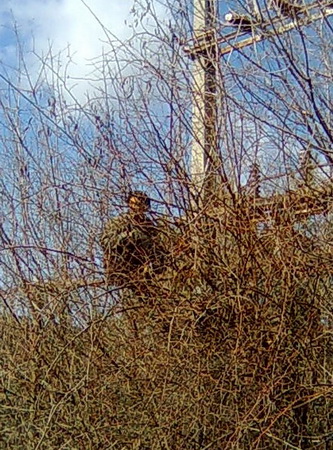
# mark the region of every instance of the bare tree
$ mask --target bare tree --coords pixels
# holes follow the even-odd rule
[[[214,31],[204,30],[205,46],[214,35],[214,51],[203,56],[216,66],[216,85],[210,92],[216,100],[215,167],[221,182],[204,198],[198,196],[191,169],[192,145],[201,138],[192,131],[193,105],[197,98],[194,65],[201,48],[193,29],[192,7],[183,0],[154,2],[134,1],[132,37],[121,43],[103,23],[103,18],[95,17],[105,34],[104,52],[92,62],[91,89],[84,99],[76,97],[67,77],[52,52],[40,61],[39,77],[33,77],[22,53],[16,73],[0,72],[1,174],[0,272],[1,276],[1,422],[3,431],[0,442],[11,448],[178,448],[199,449],[330,448],[332,440],[332,273],[331,192],[332,107],[331,20],[326,14],[329,3],[294,5],[291,14],[280,4],[232,2],[217,18]],[[130,190],[144,190],[152,200],[152,215],[165,249],[163,270],[153,271],[144,263],[135,289],[133,283],[113,284],[105,277],[100,235],[108,220],[122,213]],[[132,275],[127,266],[125,279]],[[311,14],[321,15],[312,21]]]

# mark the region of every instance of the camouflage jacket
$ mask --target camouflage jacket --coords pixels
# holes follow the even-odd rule
[[[127,213],[111,219],[107,223],[101,235],[100,240],[104,253],[105,266],[108,272],[123,272],[132,271],[141,267],[149,265],[153,268],[161,267],[164,252],[162,246],[159,228],[152,220],[147,217],[138,221],[131,214]]]

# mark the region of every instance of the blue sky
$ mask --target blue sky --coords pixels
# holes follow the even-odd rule
[[[33,66],[33,58],[29,50],[34,49],[39,56],[45,54],[51,46],[53,55],[67,48],[65,55],[69,51],[74,62],[71,68],[71,76],[75,77],[84,78],[89,71],[89,61],[102,53],[104,35],[100,26],[87,7],[87,4],[108,29],[112,33],[122,41],[131,34],[131,30],[128,25],[131,21],[130,11],[133,6],[134,0],[81,0],[2,0],[0,4],[0,59],[3,66],[15,65],[17,50],[17,39],[13,29],[17,29],[18,37],[24,49],[26,61]]]

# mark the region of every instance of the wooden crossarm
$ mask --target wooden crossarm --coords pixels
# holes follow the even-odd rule
[[[200,55],[209,56],[217,45],[223,45],[219,50],[220,56],[228,54],[235,50],[239,50],[253,44],[274,36],[283,34],[301,26],[307,25],[320,19],[331,16],[333,13],[332,1],[320,3],[320,11],[312,14],[308,14],[319,6],[317,1],[298,10],[298,13],[304,15],[296,20],[290,20],[290,18],[276,16],[257,25],[259,33],[254,32],[252,36],[239,40],[238,39],[244,37],[247,33],[241,29],[234,31],[223,36],[216,36],[216,30],[212,29],[204,31],[184,45],[183,49],[184,53],[194,59]],[[252,29],[255,31],[255,27]]]
[[[304,188],[282,194],[277,194],[270,197],[246,197],[242,199],[242,207],[248,211],[247,216],[250,220],[256,221],[264,221],[278,218],[284,215],[295,218],[293,220],[298,220],[309,217],[314,215],[325,214],[333,207],[332,187],[328,185],[323,185],[316,190]]]

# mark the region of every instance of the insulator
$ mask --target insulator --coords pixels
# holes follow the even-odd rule
[[[307,185],[311,184],[313,181],[313,171],[314,169],[313,158],[309,149],[304,150],[304,149],[300,151],[299,158],[299,162],[300,168],[299,166],[300,175],[304,184]]]
[[[260,183],[261,179],[260,174],[260,168],[258,164],[254,163],[251,168],[248,183],[248,188],[249,194],[253,195],[257,197],[260,196],[260,187],[261,189]]]
[[[227,24],[231,26],[236,26],[240,28],[242,31],[247,32],[251,32],[253,28],[256,25],[250,17],[244,15],[240,15],[236,13],[232,12],[230,12],[225,15],[225,21],[229,23]]]

